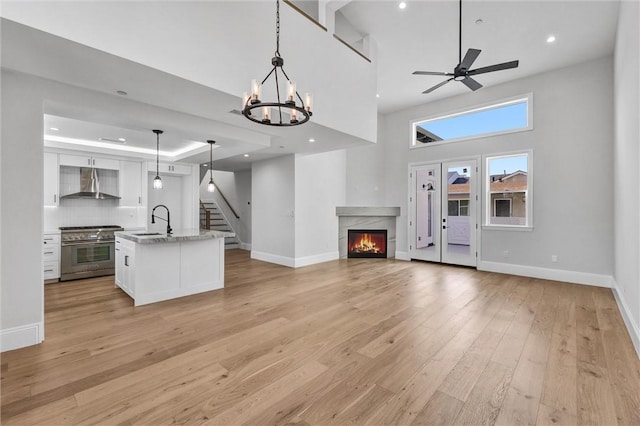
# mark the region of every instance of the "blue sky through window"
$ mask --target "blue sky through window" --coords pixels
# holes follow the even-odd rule
[[[527,159],[527,155],[523,155],[519,156],[513,156],[494,158],[489,159],[488,164],[489,170],[489,174],[492,175],[502,174],[504,173],[509,174],[519,170],[523,171],[528,172]]]
[[[527,101],[525,100],[517,103],[490,109],[477,111],[430,121],[418,124],[418,126],[437,136],[443,140],[449,140],[481,135],[498,132],[523,128],[527,128]]]

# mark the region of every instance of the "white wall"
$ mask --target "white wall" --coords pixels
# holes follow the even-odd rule
[[[295,246],[296,266],[301,266],[339,258],[338,243],[338,218],[336,214],[336,206],[344,205],[346,198],[346,150],[339,150],[320,154],[310,155],[296,155],[295,160]]]
[[[170,212],[172,230],[184,229],[182,206],[184,202],[183,191],[183,177],[179,176],[162,175],[163,188],[159,190],[153,188],[153,182],[154,172],[147,180],[148,208],[148,214],[145,221],[148,231],[153,232],[165,233],[167,228],[167,223],[161,219],[156,219],[155,224],[151,224],[151,216],[152,210],[156,205],[163,204],[167,206]],[[167,220],[167,211],[163,208],[158,208],[155,213],[159,217]]]
[[[614,275],[618,300],[638,353],[640,354],[640,224],[640,175],[637,168],[640,163],[640,109],[639,105],[640,93],[640,67],[639,63],[640,41],[640,33],[638,27],[640,20],[640,7],[637,1],[622,1],[620,6],[614,63],[615,91],[614,99],[615,123],[613,186],[614,190],[615,262]]]
[[[252,205],[253,209],[252,222],[252,258],[293,266],[295,255],[295,208],[294,197],[295,159],[293,154],[273,159],[253,163],[251,175],[252,187]]]
[[[43,278],[42,255],[43,213],[43,140],[43,95],[41,86],[27,83],[21,76],[3,70],[1,78],[2,106],[1,110],[2,162],[0,166],[2,206],[1,220],[2,242],[0,305],[1,349],[6,350],[38,343],[44,337],[43,322]]]
[[[179,2],[3,2],[2,16],[6,18],[168,73],[237,96],[239,103],[242,92],[248,90],[252,79],[263,78],[271,68],[270,62],[275,44],[275,3],[270,1],[202,1],[189,3]],[[377,64],[368,62],[333,38],[332,34],[320,28],[289,6],[282,3],[280,9],[282,27],[280,46],[288,76],[296,82],[301,95],[308,91],[314,94],[314,122],[369,141],[375,141]],[[340,66],[319,66],[322,64],[340,64]],[[262,89],[265,97],[270,86]]]
[[[579,279],[607,285],[613,272],[613,194],[612,189],[613,171],[613,100],[612,57],[602,59],[530,77],[389,114],[383,122],[378,144],[383,144],[386,173],[371,176],[369,185],[386,185],[385,205],[398,205],[403,208],[398,223],[397,250],[407,252],[408,163],[434,161],[529,149],[533,149],[534,169],[533,232],[482,231],[481,261],[563,271],[576,272]],[[523,94],[533,91],[534,129],[530,131],[417,149],[409,149],[411,134],[410,121]],[[346,201],[352,206],[363,198],[350,182]],[[349,170],[360,166],[357,157],[350,152],[347,166]],[[551,254],[558,255],[558,263],[551,263]],[[507,260],[502,255],[504,249],[511,252]],[[377,149],[368,146],[361,151]]]
[[[388,170],[385,155],[385,143],[379,142],[374,145],[362,147],[353,148],[346,150],[346,185],[348,196],[348,205],[353,206],[385,206],[386,198],[386,181],[385,177]],[[379,135],[386,121],[386,116],[378,116],[378,133]]]

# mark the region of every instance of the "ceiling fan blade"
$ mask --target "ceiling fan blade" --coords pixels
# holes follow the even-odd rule
[[[416,75],[428,75],[447,76],[451,76],[454,74],[450,73],[440,72],[420,71],[415,71],[411,74]]]
[[[474,75],[508,69],[517,68],[519,64],[519,60],[514,60],[516,61],[512,61],[480,68],[473,70],[468,71],[468,75]]]
[[[464,78],[460,81],[467,86],[469,88],[474,91],[478,90],[479,88],[484,87],[480,83],[473,79],[469,77]]]
[[[444,85],[454,79],[452,78],[450,78],[422,92],[424,94],[428,94]]]
[[[458,68],[468,70],[481,52],[481,50],[477,49],[468,49],[467,54],[466,52],[465,56],[462,61],[458,66]]]

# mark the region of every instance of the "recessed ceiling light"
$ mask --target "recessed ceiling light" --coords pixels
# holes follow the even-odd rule
[[[121,137],[117,139],[119,140],[118,141],[122,142],[126,142],[126,139]]]
[[[59,128],[54,127],[50,127],[50,130],[55,131],[59,131]]]
[[[554,35],[550,35],[546,40],[547,43],[554,43],[556,41],[556,37]]]
[[[474,22],[479,25],[483,24],[483,20],[482,19],[478,19]]]
[[[249,154],[244,154],[244,157],[249,157]]]
[[[380,98],[380,94],[376,94],[376,98]]]
[[[399,3],[398,7],[401,9],[405,9],[407,5],[406,2],[403,1]]]
[[[309,140],[307,140],[311,143],[314,143],[315,141],[315,139],[313,138],[309,138]]]
[[[209,164],[202,164],[202,167],[205,167]]]
[[[129,94],[126,91],[118,90],[116,93],[120,95],[125,96]]]

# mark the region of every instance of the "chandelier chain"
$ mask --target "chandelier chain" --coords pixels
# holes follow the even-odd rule
[[[276,57],[280,57],[279,46],[280,26],[280,17],[279,4],[279,0],[277,0],[276,3],[276,48],[275,55]]]

